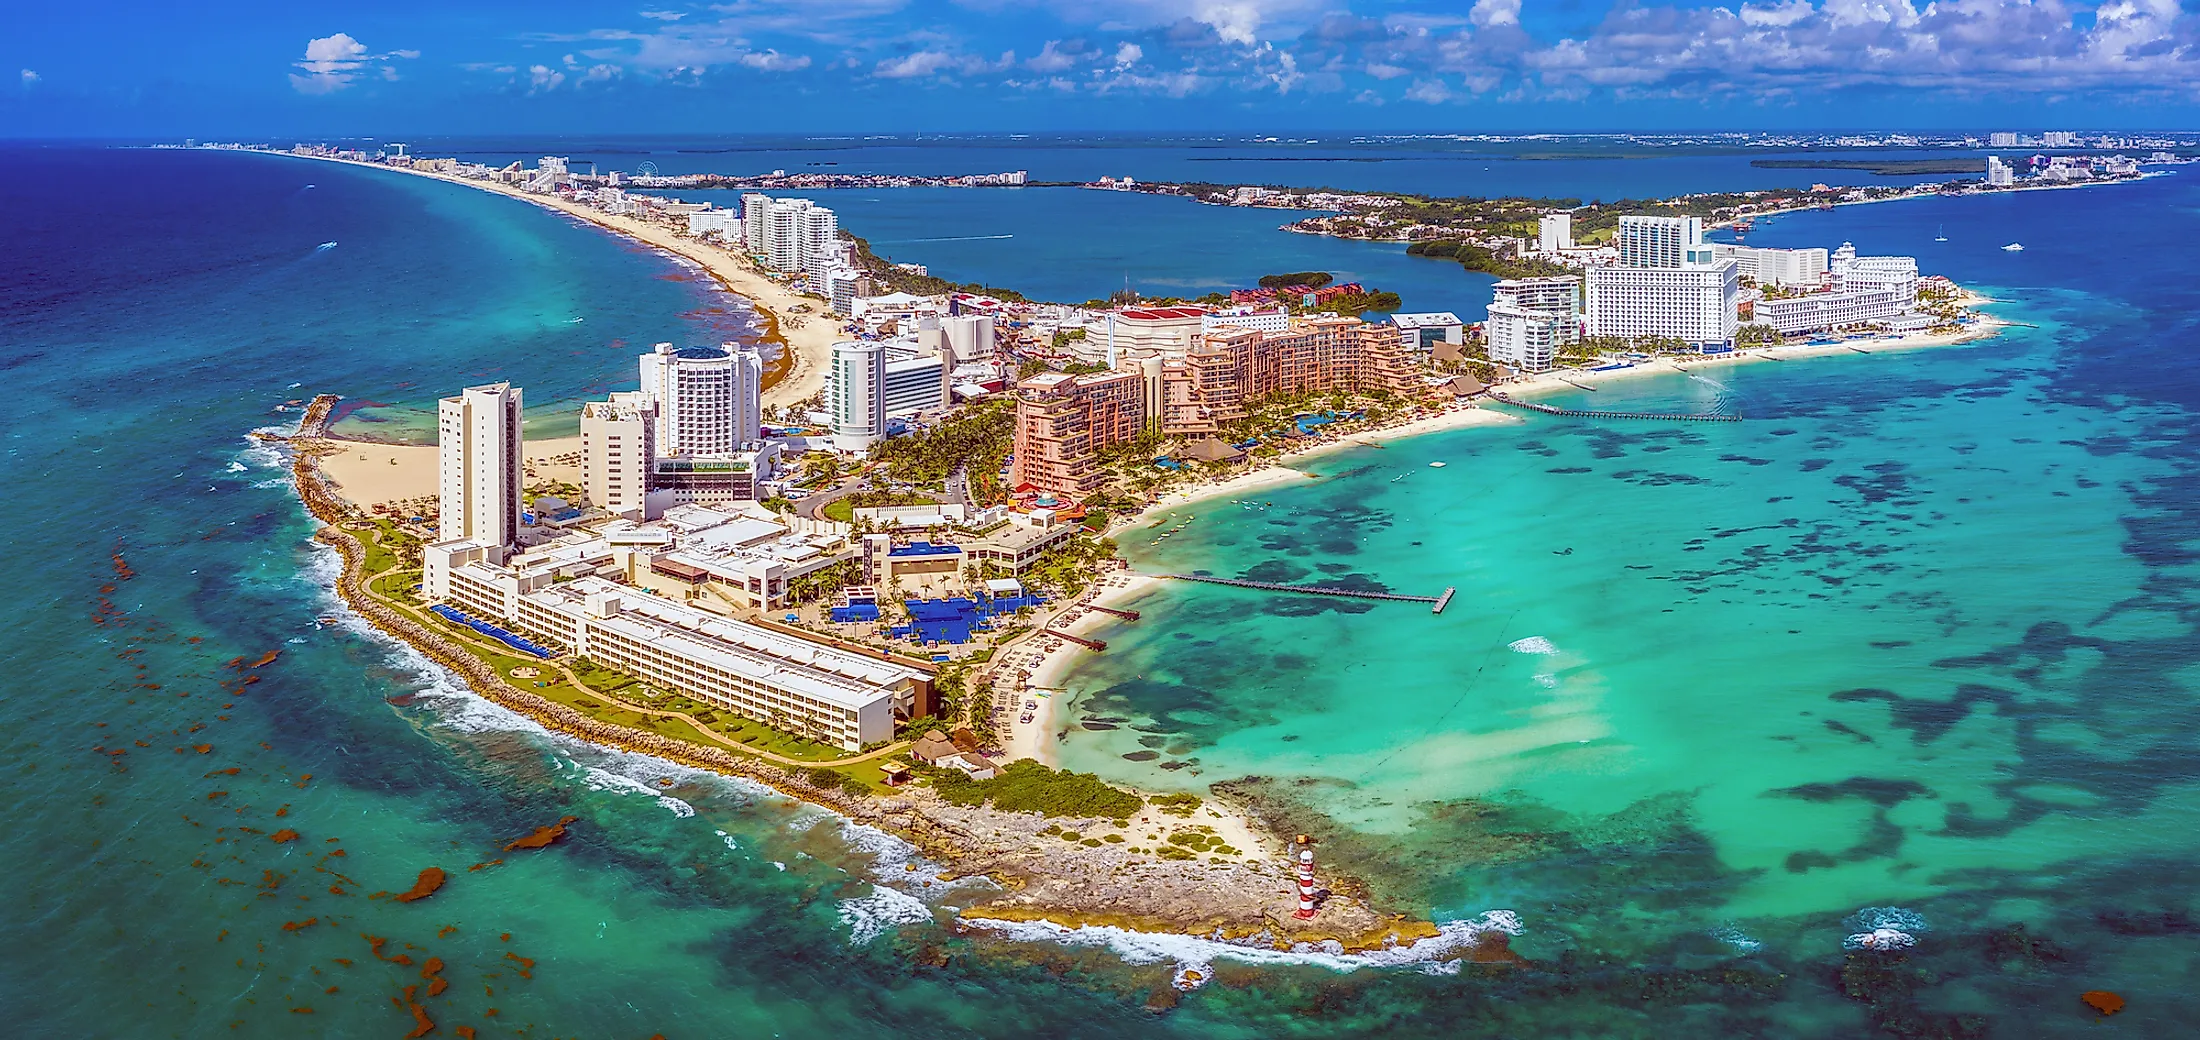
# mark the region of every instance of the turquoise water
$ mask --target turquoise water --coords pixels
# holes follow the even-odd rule
[[[1745,423],[1615,423],[1543,417],[1327,454],[1304,463],[1320,480],[1196,504],[1194,523],[1168,541],[1123,537],[1140,569],[1458,594],[1441,617],[1423,608],[1172,584],[1142,599],[1142,620],[1099,632],[1111,649],[1075,671],[1064,765],[1195,790],[1217,785],[1330,838],[1331,857],[1368,871],[1382,890],[1444,916],[1515,906],[1531,925],[1514,947],[1540,956],[1726,945],[1800,958],[1836,958],[1861,908],[1898,906],[1924,917],[1918,956],[1941,974],[1923,1005],[1995,1011],[1997,1030],[2078,1027],[2078,989],[2117,988],[2156,1030],[2190,1012],[2190,858],[2199,839],[2185,492],[2192,478],[2189,282],[2119,285],[2109,272],[2146,254],[2140,241],[2071,267],[2088,225],[2122,205],[2171,212],[2189,234],[2193,189],[2172,179],[2114,192],[1956,203],[1916,203],[1786,218],[1762,238],[1906,250],[2002,299],[1999,315],[2038,326],[1955,348],[1713,368],[1603,385],[1553,402],[1597,410],[1736,411]],[[2020,922],[2070,948],[2058,971],[1981,962],[1982,933]],[[1943,216],[1954,242],[1935,256],[1925,241]],[[2021,257],[1999,251],[2001,234],[2027,240]]]
[[[1542,420],[1395,445],[1319,463],[1330,479],[1171,540],[1171,564],[1337,570],[1413,591],[1456,583],[1463,596],[1440,618],[1395,606],[1365,614],[1195,590],[1158,595],[1080,682],[1163,721],[1171,760],[1201,759],[1199,776],[1141,769],[1186,786],[1259,775],[1241,788],[1325,835],[1324,856],[1352,864],[1401,905],[1466,917],[1516,911],[1531,968],[1455,975],[1303,957],[1309,963],[1250,967],[1190,938],[1003,941],[953,928],[950,910],[984,894],[935,873],[883,837],[741,785],[553,740],[345,620],[279,459],[248,442],[252,429],[295,421],[275,408],[317,391],[384,403],[346,421],[409,431],[419,409],[454,385],[507,376],[528,387],[535,424],[628,374],[635,343],[720,335],[742,318],[660,259],[538,209],[423,180],[248,155],[8,151],[0,179],[11,198],[38,198],[1,216],[0,352],[13,391],[3,465],[12,513],[3,538],[24,606],[5,645],[8,827],[0,864],[17,888],[0,913],[11,1036],[401,1036],[415,1025],[402,1003],[429,955],[445,961],[446,993],[412,997],[451,1036],[1937,1035],[1929,1017],[1978,1011],[1997,1036],[2065,1035],[2084,1027],[2074,993],[2096,986],[2133,1000],[2113,1026],[2152,1036],[2191,1015],[2192,281],[2174,269],[2200,206],[2175,178],[2118,195],[2076,191],[1895,213],[1902,206],[1778,221],[1758,233],[1900,246],[1915,221],[1946,221],[1951,253],[1928,266],[2002,288],[2007,314],[2040,324],[1984,346],[1705,372],[1722,386],[1647,381],[1598,393],[1597,402],[1732,403],[1752,418],[1736,427],[1575,429]],[[1841,995],[1843,919],[1865,906],[1903,906],[1929,924],[1903,974],[1879,959],[1848,966],[1875,1005]],[[1130,776],[1119,730],[1073,738],[1071,754]],[[1218,980],[1169,1009],[1167,983],[1177,964],[1208,963]],[[509,840],[566,815],[578,817],[562,843],[522,853]],[[1216,644],[1125,688],[1160,645]],[[419,903],[372,897],[404,890],[429,865],[449,883]],[[2024,920],[2060,959],[1992,937]],[[2011,234],[2034,247],[2014,256],[1993,248]]]

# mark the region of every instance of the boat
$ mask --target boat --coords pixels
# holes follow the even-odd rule
[[[2020,243],[2012,243],[2002,246],[2002,251],[2015,252],[2023,251],[2025,247]]]
[[[1935,242],[1946,242],[1948,240],[1944,232],[1944,225],[1940,225],[1936,232]]]
[[[1442,461],[1432,461],[1429,465],[1430,468],[1444,468],[1447,464]]]

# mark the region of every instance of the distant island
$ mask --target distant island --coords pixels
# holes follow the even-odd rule
[[[1987,170],[1986,159],[1972,158],[1895,159],[1755,159],[1750,162],[1751,167],[1766,169],[1816,169],[1865,171],[1881,176],[1976,174],[1983,173]]]

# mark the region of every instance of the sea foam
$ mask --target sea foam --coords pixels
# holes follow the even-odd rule
[[[1507,648],[1519,653],[1535,655],[1551,655],[1558,653],[1558,648],[1547,638],[1540,636],[1530,636],[1510,642]]]
[[[889,931],[904,925],[920,923],[933,919],[933,909],[927,904],[914,896],[883,885],[873,884],[869,895],[843,900],[838,909],[840,919],[850,927],[852,944],[865,945]]]
[[[1929,931],[1929,925],[1922,915],[1914,911],[1898,907],[1867,907],[1846,918],[1842,924],[1850,933],[1842,942],[1846,949],[1895,950],[1912,948],[1917,945],[1917,934]]]
[[[1459,970],[1446,956],[1470,947],[1489,931],[1517,936],[1523,927],[1516,912],[1499,908],[1470,919],[1439,923],[1439,934],[1410,943],[1350,954],[1334,941],[1294,944],[1289,950],[1277,950],[1257,936],[1244,942],[1169,933],[1140,932],[1113,926],[1082,926],[1073,928],[1045,921],[1006,922],[980,918],[966,919],[965,923],[1014,940],[1106,949],[1128,964],[1174,964],[1179,981],[1189,969],[1211,979],[1211,965],[1219,959],[1260,966],[1317,966],[1344,973],[1370,968],[1410,968],[1433,974],[1451,974]]]

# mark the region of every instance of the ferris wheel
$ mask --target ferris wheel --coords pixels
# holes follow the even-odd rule
[[[644,160],[635,167],[634,174],[639,177],[654,177],[660,175],[660,169],[654,161]]]

